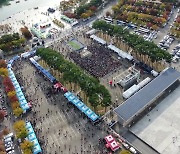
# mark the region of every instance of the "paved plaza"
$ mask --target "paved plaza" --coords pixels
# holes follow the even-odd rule
[[[77,154],[84,153],[82,154],[106,153],[105,151],[104,144],[99,145],[99,138],[102,138],[107,135],[107,129],[102,125],[95,126],[84,117],[78,109],[72,107],[65,99],[62,93],[48,95],[48,88],[53,86],[49,82],[45,80],[42,76],[37,73],[35,68],[28,62],[21,61],[23,62],[17,62],[14,67],[20,82],[26,90],[25,92],[27,95],[26,97],[33,102],[33,108],[32,110],[25,119],[31,121],[34,125],[35,131],[39,139],[42,144],[43,152],[45,154],[61,154],[59,153],[66,154],[64,153],[72,154],[76,153]]]
[[[180,114],[179,112],[180,108],[180,85],[175,91],[165,98],[165,99],[143,118],[131,128],[132,132],[133,132],[142,139],[153,147],[158,151],[163,154],[179,154],[180,152],[180,122],[179,124]]]

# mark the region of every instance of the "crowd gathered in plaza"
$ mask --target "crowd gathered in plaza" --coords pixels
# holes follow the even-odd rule
[[[87,45],[87,50],[91,52],[92,54],[91,56],[83,58],[81,58],[80,54],[76,52],[77,53],[73,52],[70,55],[71,59],[73,59],[75,63],[76,63],[82,68],[86,70],[92,75],[98,78],[101,77],[102,77],[115,70],[121,66],[121,63],[112,57],[110,51],[104,47],[96,43],[94,43],[88,46]]]
[[[99,137],[94,132],[102,132],[103,136],[107,135],[108,129],[101,126],[105,123],[101,123],[98,125],[94,125],[76,108],[75,108],[65,100],[63,95],[61,92],[57,93],[53,93],[52,84],[45,79],[44,79],[42,75],[34,68],[33,69],[28,60],[17,61],[14,67],[14,72],[16,72],[16,76],[19,83],[23,86],[23,90],[26,95],[27,100],[32,102],[32,111],[25,116],[25,120],[27,120],[31,122],[33,126],[44,153],[45,154],[57,154],[61,153],[64,154],[66,150],[68,153],[77,154],[84,153],[103,154],[107,153],[107,149],[105,149],[103,144],[99,141]],[[70,143],[73,142],[74,136],[72,136],[72,132],[66,130],[67,126],[61,124],[54,127],[53,128],[52,123],[44,124],[44,121],[51,119],[52,116],[58,116],[59,113],[64,114],[68,125],[74,124],[75,130],[79,132],[80,136],[76,139],[78,144]],[[56,138],[62,138],[64,144],[57,144],[57,142],[53,141],[50,143],[49,138],[51,133],[56,134]],[[81,122],[82,120],[86,121],[85,123],[86,127],[82,126]],[[73,115],[69,118],[70,113]],[[67,139],[70,138],[70,141]],[[53,108],[50,106],[54,106]]]

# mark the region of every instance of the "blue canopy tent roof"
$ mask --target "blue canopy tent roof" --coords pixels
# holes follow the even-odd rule
[[[74,98],[75,100],[75,96],[74,95],[71,95],[68,97],[67,98],[71,103]]]
[[[31,140],[29,141],[36,139],[37,139],[35,134],[33,133],[28,135],[28,140]]]
[[[81,110],[82,110],[82,108],[84,104],[84,102],[83,104],[80,100],[76,106]]]
[[[42,74],[50,80],[50,82],[52,82],[52,83],[56,80],[54,76],[53,76],[45,69],[40,65],[32,58],[29,59],[34,66],[42,73],[44,73]]]
[[[8,69],[12,67],[11,64],[8,64],[7,67]]]
[[[15,89],[21,88],[20,87],[20,86],[18,82],[16,81],[14,82],[13,83]]]
[[[9,76],[14,75],[13,71],[10,69],[8,69],[9,73],[8,71],[9,75]]]
[[[17,90],[16,88],[16,93],[22,93],[20,86]]]
[[[72,96],[72,93],[68,91],[68,93],[67,91],[64,95],[66,98],[70,96],[71,94]]]
[[[32,126],[30,122],[26,122],[26,128],[31,128]]]
[[[20,101],[20,105],[24,105],[28,103],[27,102],[25,99]]]
[[[17,82],[17,79],[15,77],[11,79],[13,83],[14,82]]]
[[[91,114],[93,114],[93,111],[90,109],[88,109],[85,113],[90,119]]]
[[[91,113],[90,119],[94,121],[98,119],[100,117],[94,113],[92,115]]]
[[[32,142],[34,146],[39,145],[39,144],[37,139],[34,139],[30,141]]]
[[[33,154],[37,154],[41,152],[42,152],[40,145],[39,144],[33,147]]]
[[[18,97],[19,101],[21,101],[25,99],[24,95],[20,95],[22,96]]]
[[[85,104],[83,107],[82,105],[81,111],[84,113],[89,109]]]
[[[12,75],[11,73],[10,77],[9,75],[10,79],[15,78],[14,72]]]
[[[30,134],[34,133],[34,132],[33,128],[27,128],[28,134]]]
[[[77,106],[77,104],[81,101],[77,98],[76,98],[72,100],[72,103]]]
[[[23,96],[23,93],[22,92],[18,92],[17,94],[16,92],[17,97],[19,97]]]
[[[25,111],[29,109],[29,108],[28,104],[25,104],[21,105],[20,103],[21,108]]]
[[[21,54],[21,57],[26,58],[27,58],[34,55],[36,52],[36,50],[27,52]]]

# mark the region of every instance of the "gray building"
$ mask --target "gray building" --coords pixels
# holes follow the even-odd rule
[[[124,126],[130,126],[137,121],[142,117],[157,104],[179,85],[180,72],[179,72],[172,68],[167,68],[160,73],[160,75],[150,82],[136,93],[124,102],[121,105],[114,109],[115,113],[118,115],[119,123],[123,125]]]

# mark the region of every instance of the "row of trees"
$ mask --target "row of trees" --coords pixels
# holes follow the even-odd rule
[[[28,140],[24,139],[28,136],[28,131],[26,127],[25,121],[21,120],[20,120],[16,122],[15,122],[13,126],[14,129],[17,137],[19,140],[20,138],[22,143],[20,145],[21,149],[22,149],[24,154],[32,154],[33,144],[33,143]]]
[[[3,84],[5,88],[5,90],[7,94],[10,104],[10,105],[12,108],[13,112],[16,117],[19,117],[23,112],[23,111],[20,106],[20,103],[18,102],[18,98],[17,98],[14,86],[11,80],[8,76],[8,74],[7,65],[5,60],[0,60],[0,75],[3,79]]]
[[[165,60],[168,62],[172,61],[171,60],[171,55],[167,52],[161,49],[153,42],[146,41],[141,37],[135,34],[131,34],[128,30],[123,30],[123,28],[119,26],[115,25],[108,24],[104,21],[97,21],[93,23],[93,28],[103,31],[103,32],[108,34],[108,35],[117,37],[118,38],[123,41],[136,52],[143,55],[148,55],[151,59],[152,62],[157,61]]]
[[[6,52],[9,51],[16,49],[18,49],[25,43],[25,39],[24,38],[20,38],[19,34],[18,33],[14,33],[14,34],[3,35],[0,39],[0,49],[1,49]]]
[[[5,86],[5,92],[6,90],[9,101],[10,105],[12,108],[13,112],[16,117],[19,117],[23,112],[22,107],[21,109],[20,104],[16,95],[16,90],[15,92],[14,85],[12,83],[11,79],[8,77],[4,77],[3,82],[4,88]]]
[[[173,25],[173,26],[170,31],[171,31],[172,35],[173,35],[178,38],[180,38],[180,16],[179,14],[175,21]]]
[[[86,18],[93,15],[97,8],[98,7],[104,2],[101,0],[89,0],[91,1],[83,5],[81,5],[78,7],[77,8],[75,11],[76,17],[79,18]]]
[[[111,101],[111,97],[109,91],[102,85],[101,85],[97,79],[93,77],[86,74],[85,73],[82,69],[73,63],[68,61],[64,59],[62,55],[61,55],[57,52],[51,49],[45,48],[41,48],[37,50],[37,55],[39,55],[48,65],[54,69],[59,71],[62,75],[63,81],[66,82],[73,83],[79,85],[81,88],[86,94],[89,99],[90,104],[96,109],[97,106],[100,105],[106,108],[107,107],[110,105]]]
[[[126,1],[124,0],[120,0],[118,4],[112,7],[112,9],[114,13],[113,18],[124,21],[131,22],[138,25],[147,26],[156,30],[158,27],[162,27],[163,25],[167,20],[169,16],[170,12],[172,8],[172,4],[168,3],[157,3],[159,4],[149,2],[141,1],[134,1],[130,0]]]

